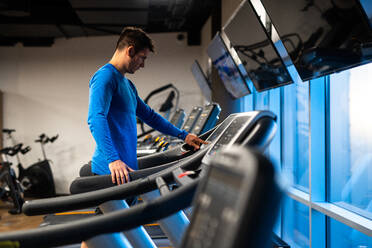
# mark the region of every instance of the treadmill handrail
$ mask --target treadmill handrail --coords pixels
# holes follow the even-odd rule
[[[106,186],[104,188],[117,186],[116,184],[112,183],[112,179],[111,175],[95,175],[97,176],[92,176],[78,177],[72,182],[70,186],[70,190],[71,194],[78,194],[102,189],[102,185]],[[130,181],[134,181],[143,178],[147,177],[163,170],[171,167],[178,163],[178,161],[174,161],[167,164],[140,170],[129,172]]]
[[[0,242],[7,241],[19,242],[20,247],[24,248],[43,247],[52,247],[77,243],[91,238],[98,235],[125,231],[155,221],[162,219],[190,206],[198,184],[201,179],[196,179],[193,183],[175,190],[172,193],[156,199],[150,202],[146,202],[138,204],[128,209],[120,210],[86,219],[74,221],[65,224],[53,225],[35,229],[0,233]]]
[[[184,143],[166,151],[160,153],[156,153],[148,155],[141,157],[138,158],[138,168],[142,170],[148,168],[160,165],[159,162],[162,161],[170,162],[178,160],[180,160],[179,155],[180,150],[181,152],[181,148],[186,144]],[[198,136],[205,141],[211,134],[219,125],[216,125],[215,127],[204,133]],[[182,155],[182,158],[187,157],[193,154],[194,152],[195,151],[190,151]],[[177,154],[177,156],[174,155]],[[164,164],[164,162],[161,163]]]
[[[145,193],[157,189],[155,179],[160,176],[167,180],[172,177],[172,171],[177,168],[182,167],[187,167],[194,164],[199,164],[208,149],[208,147],[202,151],[194,154],[189,157],[189,159],[181,161],[173,166],[151,175],[151,176],[124,184],[94,191],[72,195],[50,198],[34,200],[25,202],[22,209],[24,214],[31,216],[45,214],[81,209],[96,206],[110,200],[119,200]],[[111,177],[111,175],[105,175],[101,177]]]
[[[211,144],[209,144],[200,152],[195,153],[186,160],[183,160],[173,167],[166,169],[148,177],[147,180],[139,180],[139,182],[135,181],[122,185],[90,192],[74,195],[55,198],[44,199],[27,202],[23,205],[23,212],[27,215],[36,215],[66,211],[80,209],[99,205],[106,201],[119,199],[123,199],[141,194],[146,193],[156,188],[155,178],[159,176],[163,177],[166,180],[172,178],[172,171],[177,168],[181,167],[190,170],[197,168],[196,164],[200,165],[201,164],[194,161],[201,161],[207,151],[208,151]],[[262,111],[258,115],[264,117],[262,113],[266,113],[265,117],[268,116],[276,117],[273,113],[266,111]],[[256,125],[250,126],[252,128]],[[239,116],[241,114],[235,114]]]

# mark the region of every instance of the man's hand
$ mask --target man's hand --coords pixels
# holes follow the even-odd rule
[[[122,161],[121,160],[118,160],[114,161],[109,164],[109,168],[111,173],[112,178],[112,182],[115,184],[116,182],[118,185],[123,184],[130,181],[129,174],[130,173],[128,172],[135,171],[128,166]]]
[[[201,139],[197,136],[193,134],[188,134],[185,139],[185,143],[186,143],[191,146],[194,147],[194,151],[198,150],[199,148],[200,150],[200,145],[203,144],[207,144],[209,143]]]

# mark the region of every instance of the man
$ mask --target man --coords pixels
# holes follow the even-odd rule
[[[126,27],[122,32],[117,42],[116,49],[111,60],[94,74],[90,82],[89,108],[88,119],[89,128],[96,142],[96,148],[92,160],[92,172],[99,175],[107,174],[111,174],[113,183],[122,184],[130,181],[129,172],[138,169],[137,164],[137,127],[136,116],[155,129],[163,133],[177,137],[183,140],[195,149],[199,149],[200,145],[207,143],[193,134],[189,134],[185,131],[177,128],[145,104],[139,96],[133,83],[124,76],[128,73],[131,74],[144,67],[145,61],[149,53],[154,51],[154,46],[150,37],[142,29],[131,27]]]

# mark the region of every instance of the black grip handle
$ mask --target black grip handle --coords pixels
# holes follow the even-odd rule
[[[54,136],[49,139],[50,142],[52,143],[56,140],[58,139],[59,135],[58,134]]]
[[[68,211],[96,206],[110,200],[119,200],[135,196],[139,194],[145,193],[156,188],[156,184],[152,183],[147,179],[142,179],[117,186],[99,190],[95,191],[72,195],[59,197],[35,200],[25,202],[22,208],[23,213],[30,216],[37,215],[60,212]]]
[[[9,155],[13,156],[11,154],[13,150],[13,148],[11,147],[6,147],[0,150],[1,155],[2,154]]]
[[[112,183],[112,179],[111,175],[99,175],[95,176],[85,176],[77,178],[71,183],[70,190],[71,194],[77,194],[89,192],[112,187],[116,186],[116,184]],[[134,181],[143,178],[147,177],[170,167],[174,165],[173,163],[169,164],[154,167],[135,171],[129,172],[130,181]]]
[[[17,145],[13,146],[13,149],[14,155],[20,151],[22,149],[23,143],[18,143],[20,144],[15,144]]]
[[[36,139],[35,142],[38,143],[43,143],[45,139],[46,135],[43,133],[39,135],[39,139]]]
[[[160,193],[162,196],[166,195],[170,193],[170,191],[167,184],[162,177],[157,177],[155,180]]]
[[[10,136],[11,133],[17,131],[14,129],[2,129],[3,133],[9,134]]]
[[[20,151],[23,155],[27,153],[32,149],[30,148],[32,147],[29,146],[25,147],[26,148],[20,150]]]

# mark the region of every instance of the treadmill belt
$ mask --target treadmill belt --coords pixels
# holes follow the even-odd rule
[[[153,239],[167,239],[167,238],[162,230],[159,225],[160,224],[154,223],[150,224],[144,225],[144,227],[146,231],[150,236]]]
[[[49,214],[44,216],[43,221],[40,225],[40,227],[42,227],[50,225],[56,225],[65,223],[77,220],[79,220],[96,216],[98,214],[96,210],[97,209],[84,209],[86,210],[78,211],[66,212],[53,214]]]

